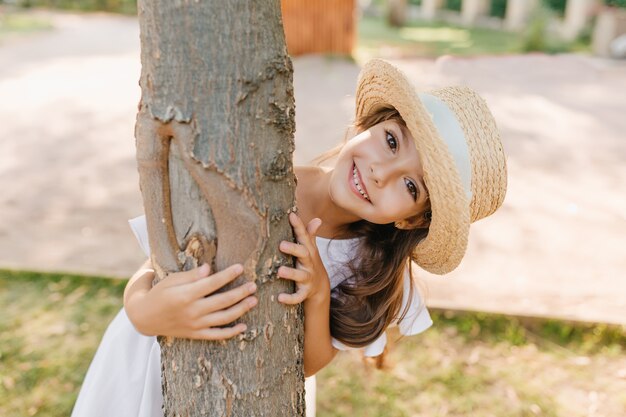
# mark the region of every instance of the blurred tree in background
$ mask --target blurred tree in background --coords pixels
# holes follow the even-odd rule
[[[505,18],[507,0],[492,0],[491,3],[490,11],[490,15],[502,18]]]
[[[461,10],[462,0],[446,0],[445,4],[445,8],[451,10],[459,11]]]
[[[70,10],[93,11],[103,11],[120,13],[125,14],[136,14],[137,10],[136,4],[137,0],[18,0],[15,2],[18,6],[27,7],[44,7]]]
[[[563,16],[565,12],[565,8],[566,6],[567,0],[543,0],[543,5],[547,7],[550,10],[556,13],[560,16]]]
[[[626,8],[626,0],[605,0],[605,4],[609,6],[613,6],[617,7]]]

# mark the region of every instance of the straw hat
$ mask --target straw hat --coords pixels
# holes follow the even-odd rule
[[[499,134],[493,117],[484,101],[477,93],[466,87],[449,87],[419,94],[401,71],[383,60],[373,59],[364,66],[359,76],[356,94],[356,120],[384,105],[392,106],[400,113],[413,137],[423,165],[425,184],[428,190],[432,214],[428,235],[415,247],[412,257],[423,269],[436,274],[445,274],[456,268],[463,257],[466,250],[470,223],[490,215],[502,204],[506,191],[506,162]]]

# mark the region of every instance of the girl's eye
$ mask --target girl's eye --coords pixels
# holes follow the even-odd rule
[[[386,132],[386,140],[389,147],[392,151],[393,152],[395,152],[397,149],[397,141],[396,139],[391,132],[387,131]]]
[[[419,193],[417,186],[414,183],[414,182],[408,179],[406,179],[404,180],[408,190],[412,197],[415,202]]]

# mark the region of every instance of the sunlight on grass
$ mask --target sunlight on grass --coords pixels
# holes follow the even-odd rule
[[[626,368],[626,333],[621,326],[578,325],[550,320],[532,320],[480,313],[458,313],[447,311],[432,314],[436,326],[420,336],[403,338],[390,352],[389,361],[393,364],[388,371],[379,371],[364,366],[359,354],[342,354],[318,376],[318,416],[525,416],[587,416],[586,410],[590,407],[589,392],[596,392],[591,398],[601,398],[604,402],[596,404],[599,415],[623,415],[622,392],[626,387],[626,382],[615,370]],[[594,334],[598,328],[606,335],[599,339]],[[389,339],[397,339],[397,334]]]
[[[471,37],[468,29],[463,29],[444,27],[445,28],[422,27],[407,27],[399,29],[399,36],[404,39],[419,42],[439,42],[462,43],[469,42]]]
[[[4,14],[0,14],[0,40],[13,36],[45,30],[49,30],[53,27],[50,22],[40,17],[36,17],[24,12],[5,12]]]
[[[391,349],[387,361],[389,368],[383,372],[364,364],[358,353],[342,353],[318,375],[317,417],[458,417],[507,416],[584,417],[591,408],[601,416],[626,416],[626,330],[619,326],[568,323],[554,320],[524,319],[491,314],[432,311],[434,326],[422,335],[399,339],[396,330],[390,333]],[[0,318],[0,416],[35,416],[58,417],[69,415],[85,373],[107,325],[120,308],[125,281],[94,277],[0,270],[0,303],[4,311]]]
[[[3,313],[0,317],[0,399],[0,416],[46,416],[55,417],[68,416],[85,373],[106,326],[121,306],[121,297],[125,282],[101,278],[91,278],[62,274],[46,274],[6,271],[0,271],[0,303],[3,307]]]
[[[447,54],[466,56],[517,53],[521,51],[521,39],[519,35],[503,31],[477,28],[465,28],[434,22],[411,22],[403,28],[392,28],[385,23],[384,19],[365,16],[358,22],[358,38],[354,56],[365,59],[377,56],[382,57],[435,57]]]

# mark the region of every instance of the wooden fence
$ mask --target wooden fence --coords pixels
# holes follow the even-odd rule
[[[355,0],[282,0],[282,11],[285,34],[289,53],[293,56],[309,53],[329,53],[350,55],[354,44],[356,27],[356,7]]]

